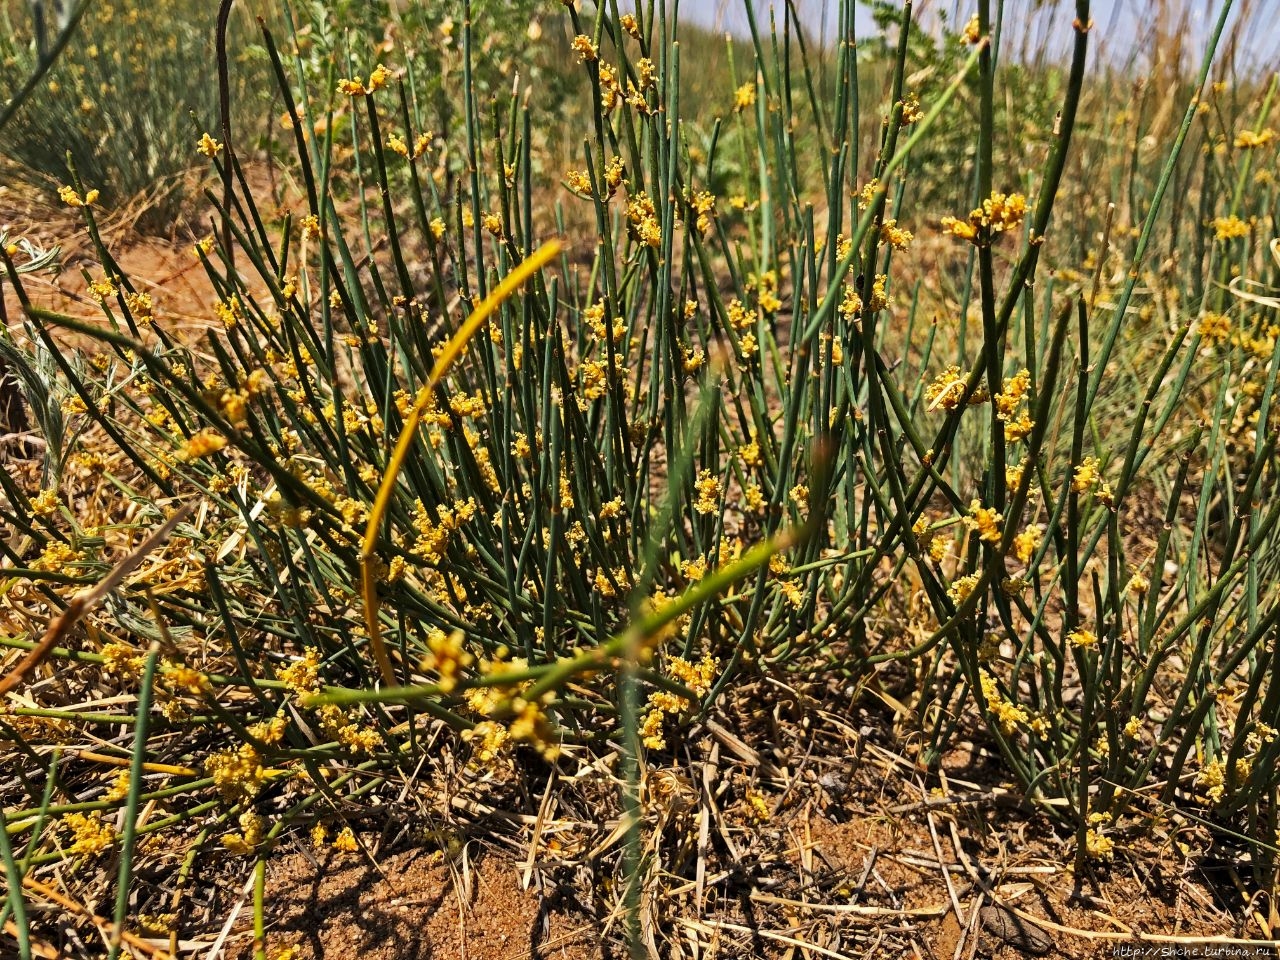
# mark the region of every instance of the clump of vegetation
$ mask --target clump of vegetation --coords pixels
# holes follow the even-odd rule
[[[251,859],[261,886],[266,855],[287,834],[358,847],[357,812],[439,762],[444,742],[481,778],[616,755],[622,790],[629,941],[639,948],[644,771],[678,749],[687,730],[752,677],[836,678],[877,687],[908,665],[893,701],[918,734],[918,764],[932,772],[961,735],[989,741],[1027,799],[1074,836],[1078,875],[1117,856],[1129,831],[1176,807],[1250,838],[1258,883],[1272,878],[1276,814],[1277,522],[1274,395],[1279,366],[1271,89],[1228,114],[1205,64],[1173,140],[1154,153],[1115,143],[1106,164],[1141,171],[1124,212],[1102,205],[1071,164],[1090,90],[1088,2],[1078,2],[1074,49],[1049,129],[1016,169],[997,162],[1006,124],[987,1],[942,58],[951,72],[923,100],[911,88],[911,30],[901,30],[878,102],[869,107],[852,43],[835,50],[828,99],[787,20],[767,35],[751,21],[755,60],[700,143],[682,126],[683,48],[666,13],[563,10],[590,105],[582,152],[551,198],[534,181],[534,109],[522,96],[486,103],[473,79],[484,44],[465,12],[448,35],[461,59],[459,177],[440,175],[435,141],[410,64],[394,54],[294,73],[268,30],[261,41],[290,125],[303,211],[268,210],[213,128],[200,151],[238,186],[195,251],[217,295],[208,336],[191,344],[100,243],[94,213],[108,200],[87,158],[62,196],[83,212],[104,269],[91,282],[103,315],[94,324],[52,312],[27,298],[16,247],[2,256],[22,311],[25,351],[11,350],[50,446],[28,475],[0,474],[14,536],[5,546],[6,647],[30,652],[3,720],[15,767],[0,850],[11,879],[69,859],[117,858],[115,945],[131,912],[164,913],[162,902],[129,907],[134,871],[155,836],[182,839],[187,851],[178,887],[210,847]],[[943,210],[919,150],[961,136],[970,144],[972,193]],[[86,592],[127,554],[142,565],[93,611]],[[27,956],[32,935],[21,884],[11,882],[8,908]],[[184,503],[166,544],[138,543]],[[335,197],[331,184],[346,158],[355,199]],[[263,898],[255,899],[256,953],[266,955]],[[83,356],[62,349],[69,330],[97,344]],[[595,225],[582,236],[558,236],[569,218]],[[960,99],[974,105],[973,123],[953,126]],[[57,684],[31,684],[52,663]],[[85,754],[89,734],[114,744]]]
[[[6,129],[1,155],[14,173],[44,187],[66,181],[68,164],[100,190],[104,201],[117,205],[132,200],[141,206],[140,228],[168,234],[189,195],[188,177],[194,165],[191,145],[201,129],[219,124],[217,65],[211,54],[218,5],[177,0],[138,4],[132,0],[110,0],[78,5],[79,27],[29,100]],[[41,1],[0,5],[0,81],[7,90],[18,90],[41,61],[63,5]],[[239,63],[236,70],[234,95],[240,104],[256,78],[248,63]]]

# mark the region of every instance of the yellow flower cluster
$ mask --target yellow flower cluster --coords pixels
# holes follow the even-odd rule
[[[307,650],[304,655],[279,671],[278,678],[297,700],[320,691],[319,674],[320,655],[317,648],[312,647]]]
[[[196,148],[197,152],[208,158],[212,159],[223,149],[223,145],[212,137],[209,133],[204,132],[197,144]]]
[[[656,66],[650,58],[645,57],[638,59],[635,63],[635,69],[639,85],[638,90],[645,91],[655,86],[658,74]],[[636,87],[629,87],[629,94],[636,93]]]
[[[758,276],[753,274],[749,277],[747,286],[756,292],[757,302],[764,314],[769,315],[776,314],[783,305],[781,299],[777,296],[778,276],[776,270],[769,270]]]
[[[460,418],[478,418],[485,415],[487,408],[482,393],[477,390],[472,396],[461,392],[453,395],[450,399],[450,408],[453,413]]]
[[[333,848],[341,852],[355,852],[359,850],[359,845],[350,826],[344,826],[334,839],[333,844]]]
[[[1029,717],[1025,709],[1003,697],[994,678],[985,671],[980,671],[980,679],[983,696],[988,710],[1005,736],[1012,736],[1019,727],[1028,723]]]
[[[1024,471],[1025,463],[1019,463],[1015,465],[1007,465],[1005,469],[1005,480],[1006,488],[1010,495],[1013,495],[1021,485]],[[1029,497],[1034,497],[1035,493],[1034,488],[1029,491]]]
[[[210,692],[212,688],[208,677],[203,672],[165,658],[161,664],[160,670],[163,683],[167,689],[177,694],[198,697]]]
[[[612,329],[608,329],[605,322],[606,312],[606,302],[602,299],[582,311],[582,320],[592,331],[596,338],[602,341],[610,337],[615,345],[621,344],[625,337],[626,331],[626,323],[623,317],[614,317]]]
[[[1233,214],[1226,217],[1218,217],[1214,219],[1212,224],[1217,240],[1222,241],[1247,237],[1250,231],[1250,225]]]
[[[779,591],[781,595],[793,609],[800,609],[804,604],[805,596],[799,584],[795,580],[787,579],[778,581]]]
[[[888,276],[884,274],[878,274],[874,279],[868,307],[873,312],[878,312],[889,308],[893,303],[893,298],[887,293]]]
[[[940,407],[949,411],[959,407],[964,393],[965,380],[960,376],[960,367],[951,365],[935,377],[933,381],[926,387],[924,395],[929,410],[934,410]],[[980,385],[968,396],[968,404],[972,406],[986,402],[989,397],[985,385]]]
[[[1087,456],[1074,470],[1072,485],[1072,491],[1079,493],[1086,492],[1097,480],[1099,476],[1099,462],[1097,457]]]
[[[957,606],[961,604],[971,595],[973,590],[977,585],[980,579],[977,574],[970,574],[957,578],[948,589],[948,596]]]
[[[680,657],[673,658],[668,667],[669,674],[687,687],[700,698],[709,692],[714,681],[719,664],[718,660],[706,655],[696,665]]]
[[[511,446],[511,451],[513,455],[522,460],[527,460],[531,458],[532,454],[532,447],[526,434],[517,432]]]
[[[517,684],[476,686],[466,690],[463,696],[470,710],[486,718],[461,735],[473,745],[472,761],[484,766],[491,766],[507,754],[513,744],[521,742],[531,745],[549,761],[554,761],[559,755],[560,747],[556,730],[543,709],[554,697],[554,692],[548,692],[537,701],[530,701],[520,694],[528,687],[528,680]],[[526,668],[526,662],[519,658],[508,660],[509,651],[503,646],[498,648],[492,659],[481,660],[478,665],[479,675],[490,678],[502,672],[518,673]]]
[[[715,196],[709,191],[699,191],[688,194],[686,198],[696,219],[695,223],[698,234],[703,234],[709,229],[715,204]]]
[[[227,443],[226,438],[212,429],[206,428],[194,434],[184,442],[178,453],[179,459],[189,461],[197,460],[208,456],[224,448]]]
[[[655,248],[661,245],[662,237],[661,227],[656,215],[654,203],[646,194],[638,194],[630,199],[627,206],[627,217],[629,222],[631,235],[641,243]]]
[[[429,148],[432,138],[428,132],[417,137],[411,149],[403,138],[394,134],[387,139],[387,147],[399,155],[411,161],[418,159]]]
[[[605,180],[608,191],[608,197],[612,197],[622,183],[625,175],[625,164],[620,156],[615,155],[607,162],[605,170]]]
[[[382,738],[378,731],[359,722],[341,708],[333,704],[326,704],[319,708],[318,717],[321,728],[325,734],[355,753],[369,755],[373,754],[382,743]]]
[[[134,292],[125,294],[125,305],[132,314],[137,322],[144,325],[151,323],[154,319],[154,302],[150,294],[145,292]]]
[[[224,846],[231,852],[238,855],[248,855],[253,853],[266,837],[267,825],[266,819],[253,811],[246,811],[238,816],[239,832],[231,832],[223,835],[221,839]]]
[[[1234,146],[1241,149],[1253,149],[1265,146],[1275,139],[1276,133],[1273,129],[1268,128],[1258,131],[1243,131],[1235,137]]]
[[[103,668],[106,673],[124,677],[136,675],[144,667],[144,656],[131,646],[122,642],[115,641],[107,644],[102,648]]]
[[[472,744],[474,760],[483,766],[491,766],[504,755],[510,744],[509,732],[505,726],[492,720],[486,720],[476,724],[474,728],[463,732],[463,739]]]
[[[532,746],[549,762],[553,762],[560,756],[560,747],[558,735],[539,702],[527,701],[520,696],[511,700],[514,717],[507,727],[508,737],[513,741],[526,743]]]
[[[288,722],[283,713],[278,713],[274,717],[252,724],[246,728],[249,736],[270,745],[278,744],[283,738]]]
[[[1095,828],[1088,828],[1086,834],[1085,846],[1087,855],[1092,859],[1108,860],[1112,858],[1114,850],[1114,841],[1109,837],[1101,833]]]
[[[50,516],[57,511],[61,503],[57,490],[51,488],[41,490],[36,496],[31,498],[30,505],[32,512],[37,516]]]
[[[73,207],[82,207],[91,205],[96,202],[100,194],[98,189],[89,189],[82,198],[73,187],[64,185],[58,189],[59,198],[67,205]]]
[[[115,283],[110,276],[104,276],[99,279],[91,281],[88,286],[88,290],[91,297],[96,303],[103,304],[109,298],[116,296],[118,289]]]
[[[607,361],[589,359],[583,361],[578,367],[581,380],[581,395],[587,401],[593,401],[602,398],[607,392],[610,380],[608,376],[608,365]],[[614,362],[614,369],[615,377],[622,372],[622,356],[615,353]]]
[[[1230,319],[1226,314],[1214,312],[1206,312],[1199,320],[1197,324],[1197,330],[1202,337],[1213,342],[1219,343],[1227,341],[1231,337],[1232,327]]]
[[[969,516],[965,518],[965,522],[969,529],[976,531],[980,539],[987,542],[998,543],[1001,537],[1001,526],[1003,518],[994,508],[984,507],[979,500],[973,499],[970,506]]]
[[[694,504],[694,508],[699,514],[706,515],[715,513],[719,508],[719,503],[722,490],[720,481],[710,469],[702,469],[694,485],[699,495]]]
[[[259,791],[266,777],[261,756],[251,744],[245,743],[236,748],[228,748],[211,754],[205,761],[205,771],[228,802],[255,796]]]
[[[681,575],[691,582],[696,582],[701,580],[705,575],[708,568],[708,562],[705,555],[700,555],[693,559],[681,561],[680,566]]]
[[[1027,437],[1034,428],[1034,422],[1027,411],[1021,411],[1021,404],[1027,396],[1030,386],[1030,372],[1024,367],[1011,378],[1005,381],[1002,392],[997,394],[994,400],[997,418],[1005,423],[1004,431],[1006,443],[1015,443]]]
[[[897,250],[906,250],[914,239],[914,234],[907,229],[898,227],[895,218],[884,221],[880,229],[880,241],[888,244]]]
[[[1068,644],[1078,649],[1090,649],[1096,647],[1098,643],[1098,637],[1094,632],[1086,628],[1078,628],[1069,632],[1066,638]]]
[[[75,812],[64,817],[61,823],[72,832],[72,843],[69,851],[74,855],[93,856],[108,849],[115,843],[116,835],[113,829],[102,820],[101,814],[95,811],[87,814]]]
[[[385,86],[391,74],[383,65],[379,64],[372,71],[367,82],[362,81],[359,77],[349,79],[343,78],[339,80],[337,87],[339,93],[352,97],[369,95]]]
[[[684,373],[691,375],[697,372],[706,362],[706,353],[700,348],[696,348],[685,345],[681,345],[682,357],[682,361],[681,366]]]
[[[685,698],[664,690],[652,692],[648,699],[649,710],[642,722],[640,731],[642,742],[648,749],[658,750],[665,749],[666,743],[663,728],[666,715],[680,713],[690,706],[689,701]],[[681,657],[672,658],[668,666],[668,673],[700,698],[706,696],[714,682],[720,661],[705,654],[698,663],[694,664]]]
[[[592,579],[595,590],[601,597],[610,598],[617,596],[618,588],[629,589],[631,585],[629,575],[625,567],[618,567],[607,573],[603,568],[596,570]]]
[[[217,302],[214,306],[215,315],[225,328],[230,329],[239,325],[245,318],[244,309],[238,295],[234,294],[225,300]]]
[[[1141,596],[1146,594],[1150,587],[1150,581],[1146,576],[1139,572],[1132,575],[1125,587],[1123,591],[1123,595]]]
[[[762,793],[754,789],[749,789],[744,798],[744,804],[748,817],[756,823],[765,823],[772,817],[767,801]]]
[[[863,302],[853,282],[846,282],[843,289],[843,297],[837,309],[840,314],[849,319],[859,318],[863,310]]]
[[[913,534],[919,549],[927,553],[934,562],[941,562],[947,554],[951,546],[950,538],[943,536],[934,528],[927,515],[921,515],[913,524]]]
[[[436,627],[427,638],[428,653],[422,659],[421,666],[424,671],[435,671],[439,678],[437,683],[442,691],[448,693],[455,688],[463,670],[474,662],[474,657],[464,648],[464,633],[460,630],[455,630],[448,634]]]
[[[1196,785],[1204,790],[1205,797],[1215,806],[1221,804],[1227,797],[1227,765],[1222,759],[1215,757],[1203,765],[1196,778]],[[1253,764],[1250,759],[1242,757],[1236,761],[1235,776],[1237,783],[1242,783],[1249,778]]]
[[[1093,456],[1087,456],[1074,470],[1071,488],[1075,493],[1080,494],[1088,492],[1092,487],[1097,486],[1097,499],[1108,507],[1114,506],[1114,498],[1112,490],[1108,482],[1101,478],[1100,465],[1098,459]]]
[[[413,525],[418,534],[413,547],[413,552],[422,555],[433,567],[441,562],[454,533],[466,523],[473,519],[477,511],[477,503],[473,497],[465,501],[456,501],[452,506],[440,505],[435,508],[435,520],[420,499],[416,501]]]
[[[901,102],[901,117],[903,125],[909,125],[914,124],[922,120],[925,114],[922,108],[917,94],[911,92]]]
[[[735,331],[742,332],[751,328],[755,321],[755,316],[739,299],[735,298],[726,305],[726,314],[729,324]]]
[[[1013,544],[1014,553],[1018,560],[1025,565],[1030,563],[1042,541],[1043,527],[1039,525],[1031,525],[1020,532],[1014,537]]]
[[[1013,377],[1005,381],[1003,391],[995,395],[994,401],[997,417],[1002,421],[1009,421],[1016,413],[1030,385],[1030,372],[1024,367]]]
[[[590,197],[593,193],[592,183],[587,171],[572,169],[565,172],[564,179],[565,185],[573,192],[585,197]]]
[[[60,406],[63,413],[72,416],[86,413],[88,408],[83,399],[78,396],[72,395],[64,398],[61,403]]]
[[[571,45],[572,49],[577,53],[579,62],[593,62],[598,60],[598,47],[590,37],[584,34],[579,34],[573,38]]]
[[[1015,230],[1023,222],[1027,207],[1026,197],[1021,194],[1006,194],[995,191],[981,206],[972,210],[965,220],[949,216],[942,218],[941,225],[944,232],[979,246],[988,245],[1001,234]]]
[[[858,211],[865,211],[884,191],[879,178],[872,178],[858,190]],[[837,258],[843,260],[847,255],[851,246],[850,242],[841,233],[837,240]]]
[[[59,572],[68,572],[69,565],[76,563],[83,559],[83,552],[62,541],[50,541],[42,553],[32,564],[32,569]]]

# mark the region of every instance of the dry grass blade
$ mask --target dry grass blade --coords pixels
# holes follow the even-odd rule
[[[801,911],[836,914],[874,919],[911,918],[934,918],[943,916],[952,909],[951,904],[946,902],[934,906],[904,909],[862,906],[854,904],[826,904],[795,900],[761,893],[753,892],[750,899],[754,902],[782,906]]]
[[[24,876],[23,887],[55,904],[73,915],[87,919],[106,935],[110,936],[113,926],[112,921],[100,916],[51,887],[29,876]],[[126,931],[121,933],[121,942],[132,949],[140,951],[157,960],[170,960],[170,953],[146,940]]]
[[[44,960],[61,960],[61,954],[53,947],[47,944],[40,942],[32,942],[31,946],[33,955],[38,956]],[[4,928],[4,932],[17,939],[18,935],[18,927],[11,921],[5,921]]]

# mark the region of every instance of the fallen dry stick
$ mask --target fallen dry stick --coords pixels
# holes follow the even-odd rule
[[[12,689],[33,669],[38,666],[70,631],[84,614],[109,593],[153,551],[164,542],[172,531],[194,508],[194,502],[190,502],[177,510],[164,524],[110,571],[105,578],[92,588],[77,593],[68,602],[66,609],[51,623],[41,639],[7,676],[0,680],[0,697]]]
[[[110,932],[114,925],[112,921],[97,915],[75,901],[67,897],[55,889],[26,875],[23,879],[23,886],[33,892],[55,903],[64,909],[78,916],[87,918],[102,931]],[[129,947],[141,951],[158,960],[171,960],[170,954],[152,944],[146,940],[128,932],[122,932],[121,941]]]

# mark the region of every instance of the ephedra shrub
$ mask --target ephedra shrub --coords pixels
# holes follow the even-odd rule
[[[912,95],[906,35],[899,38],[874,140],[857,136],[869,104],[851,43],[835,50],[830,101],[811,82],[790,20],[754,37],[753,78],[723,92],[724,118],[696,154],[683,137],[679,27],[671,18],[564,9],[590,97],[580,159],[551,196],[534,186],[530,112],[521,90],[495,106],[460,84],[466,175],[451,193],[431,173],[436,133],[413,124],[415,91],[391,57],[343,72],[334,91],[295,86],[271,36],[264,40],[290,116],[303,209],[276,218],[256,201],[229,146],[207,136],[201,149],[237,186],[197,253],[218,295],[203,342],[183,343],[150,293],[111,267],[94,282],[104,315],[92,324],[26,306],[31,347],[60,369],[49,391],[84,431],[37,487],[5,480],[21,548],[11,547],[10,594],[50,618],[178,503],[199,503],[145,570],[85,622],[85,641],[52,653],[67,692],[141,683],[156,707],[134,769],[154,772],[106,791],[74,824],[35,794],[10,803],[36,863],[126,844],[94,817],[124,803],[182,796],[172,815],[143,829],[184,829],[259,858],[294,824],[324,834],[348,805],[435,755],[449,730],[476,768],[567,762],[587,751],[622,751],[633,815],[640,765],[673,748],[691,722],[757,671],[864,678],[906,662],[917,682],[898,692],[924,733],[920,763],[934,768],[958,736],[981,731],[1030,800],[1077,833],[1079,856],[1107,860],[1132,824],[1171,806],[1199,807],[1266,849],[1274,837],[1277,602],[1274,393],[1277,370],[1273,186],[1259,157],[1275,158],[1266,100],[1230,115],[1191,102],[1130,222],[1119,222],[1070,163],[1089,84],[1089,32],[1081,28],[1045,149],[1007,170],[994,149],[1001,78],[982,1],[959,70],[929,103]],[[974,196],[947,210],[915,208],[912,193],[930,174],[911,159],[963,101],[973,109]],[[142,717],[38,699],[11,712],[31,784],[50,783],[48,744],[63,727],[129,725]],[[330,192],[340,116],[365,188],[341,207]],[[67,328],[96,339],[102,350],[79,364],[56,346]],[[733,126],[748,148],[721,177],[720,132]],[[96,239],[89,181],[68,185]],[[1053,262],[1086,237],[1089,263]],[[575,218],[594,228],[557,239],[559,224]],[[461,19],[464,66],[479,42]]]

